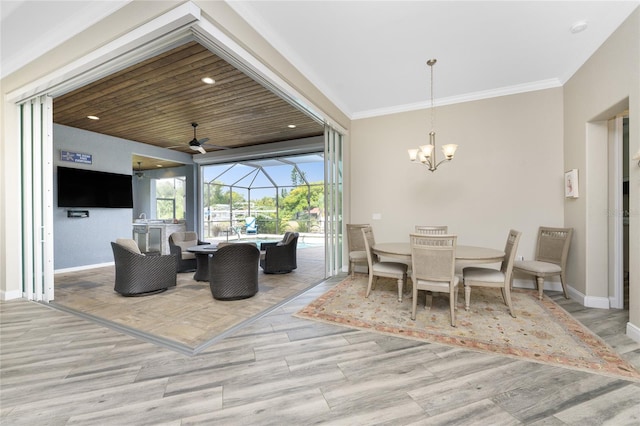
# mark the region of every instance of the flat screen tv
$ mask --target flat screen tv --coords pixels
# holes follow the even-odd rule
[[[132,183],[133,176],[75,168],[57,167],[57,176],[58,207],[76,207],[133,208]]]

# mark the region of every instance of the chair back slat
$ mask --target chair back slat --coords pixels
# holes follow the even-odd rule
[[[444,235],[448,234],[448,226],[435,226],[415,225],[415,233],[425,235]]]
[[[536,253],[536,260],[546,262],[553,263],[559,265],[564,269],[571,241],[573,230],[572,228],[558,228],[540,227],[539,229]]]
[[[368,224],[347,224],[347,232],[348,246],[349,252],[356,251],[365,251],[365,246],[361,230],[364,228],[368,228],[372,227]]]

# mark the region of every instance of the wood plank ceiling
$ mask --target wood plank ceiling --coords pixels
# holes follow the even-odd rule
[[[210,138],[203,146],[207,152],[224,149],[256,145],[322,135],[322,125],[196,42],[189,42],[54,99],[54,123],[193,154],[199,154],[188,147],[194,136],[192,122],[198,123],[197,139]],[[209,85],[200,81],[204,76],[215,79],[215,84]],[[157,167],[150,161],[145,161],[143,169]],[[98,116],[99,120],[88,119],[89,115]],[[131,163],[138,169],[137,159]]]

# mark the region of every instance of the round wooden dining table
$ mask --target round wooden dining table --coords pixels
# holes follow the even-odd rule
[[[501,262],[505,255],[504,251],[490,248],[465,245],[457,245],[455,255],[456,261],[467,263],[490,263]],[[402,261],[404,263],[411,263],[411,244],[408,242],[392,242],[388,243],[374,243],[373,250],[376,254]]]

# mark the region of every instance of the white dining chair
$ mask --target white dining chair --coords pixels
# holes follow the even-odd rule
[[[510,230],[505,246],[505,257],[501,264],[500,269],[485,267],[470,266],[463,269],[463,280],[465,292],[465,310],[469,311],[470,305],[471,287],[481,287],[500,288],[504,300],[509,309],[510,315],[515,318],[516,317],[511,298],[511,280],[514,261],[519,241],[521,236],[521,232],[514,230]]]
[[[565,276],[567,259],[573,232],[573,228],[563,228],[541,227],[539,229],[536,250],[535,260],[514,261],[514,271],[535,276],[535,281],[539,294],[539,299],[542,301],[545,278],[553,276],[559,276],[565,298],[569,298],[566,286],[566,280]]]
[[[434,292],[449,293],[451,326],[456,326],[455,313],[457,298],[459,279],[455,274],[455,255],[457,240],[457,235],[432,235],[410,234],[412,257],[412,270],[413,294],[411,320],[415,320],[416,316],[418,290],[424,290]]]
[[[347,241],[349,253],[348,252],[349,258],[348,273],[353,277],[355,273],[355,267],[360,264],[364,265],[368,264],[363,237],[361,230],[371,226],[368,224],[346,224],[347,232]]]
[[[373,231],[371,227],[366,227],[361,230],[363,236],[368,264],[369,270],[369,278],[365,297],[369,297],[371,291],[378,277],[382,277],[393,278],[397,280],[398,290],[398,301],[401,302],[403,291],[407,278],[407,272],[408,266],[403,263],[384,261],[380,261],[378,256],[373,252],[373,248],[375,241]]]

